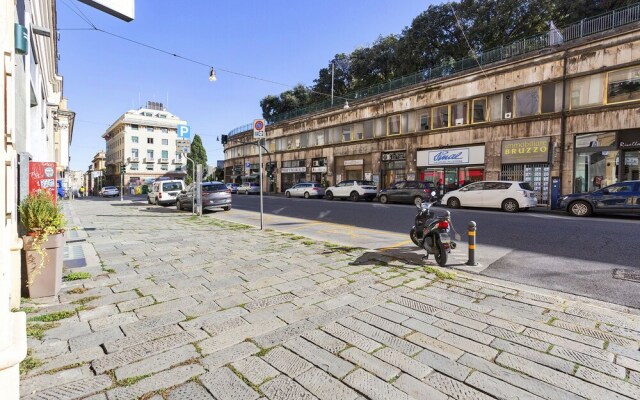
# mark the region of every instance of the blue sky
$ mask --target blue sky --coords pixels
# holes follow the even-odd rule
[[[68,100],[70,110],[77,112],[71,148],[71,170],[86,170],[94,154],[105,147],[102,135],[107,127],[127,110],[140,108],[148,100],[164,102],[170,112],[189,122],[193,132],[201,135],[211,165],[223,157],[222,146],[216,137],[262,116],[259,101],[266,95],[279,93],[290,88],[221,71],[227,70],[292,86],[298,83],[311,85],[322,67],[337,53],[349,53],[358,47],[369,46],[379,35],[398,34],[420,13],[437,1],[413,0],[326,0],[317,2],[282,0],[241,0],[227,1],[203,0],[135,0],[135,21],[126,23],[74,0],[57,0],[60,56],[59,72],[64,78],[64,95]],[[103,30],[216,67],[217,81],[213,83],[208,80],[209,68],[95,31],[74,29],[91,27],[79,15],[79,10],[94,24]]]

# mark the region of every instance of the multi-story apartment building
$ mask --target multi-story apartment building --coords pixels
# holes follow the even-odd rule
[[[190,143],[178,137],[177,131],[178,125],[187,125],[185,121],[167,111],[161,103],[148,102],[146,107],[128,111],[115,121],[102,136],[106,142],[106,184],[120,187],[121,177],[121,170],[125,171],[123,181],[124,189],[128,191],[146,183],[150,183],[161,177],[183,179],[186,175],[186,159],[183,155],[184,148],[189,147]]]
[[[622,180],[639,179],[640,139],[640,18],[640,5],[636,5],[570,26],[563,30],[545,33],[446,67],[425,71],[349,95],[348,106],[299,110],[280,117],[267,127],[266,147],[270,150],[263,167],[273,173],[264,176],[267,190],[282,191],[302,180],[334,184],[345,179],[372,179],[382,188],[402,179],[431,180],[446,191],[474,181],[488,179],[523,180],[532,183],[541,204],[552,204],[555,195],[588,191]],[[230,132],[225,149],[225,181],[256,180],[259,169],[257,145],[252,144],[252,133],[247,126]]]

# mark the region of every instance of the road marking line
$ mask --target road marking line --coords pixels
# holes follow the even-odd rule
[[[392,245],[377,249],[378,250],[382,252],[393,249],[399,247],[401,247],[407,244],[414,243],[410,240],[406,240]]]

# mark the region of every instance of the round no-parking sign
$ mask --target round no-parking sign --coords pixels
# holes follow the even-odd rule
[[[263,119],[255,119],[253,123],[253,137],[256,139],[264,138],[266,135],[265,129],[266,125],[266,121]]]

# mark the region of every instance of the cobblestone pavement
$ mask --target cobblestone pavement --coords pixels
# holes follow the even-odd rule
[[[463,273],[404,263],[371,250],[351,248],[217,220],[215,213],[199,218],[165,208],[134,203],[83,199],[65,207],[73,225],[80,226],[74,244],[86,237],[87,266],[73,269],[92,273],[90,278],[65,283],[58,297],[24,302],[23,307],[29,314],[30,353],[21,382],[22,397],[28,399],[279,399],[615,399],[640,399],[640,317],[638,311]],[[93,247],[98,257],[87,253]]]

